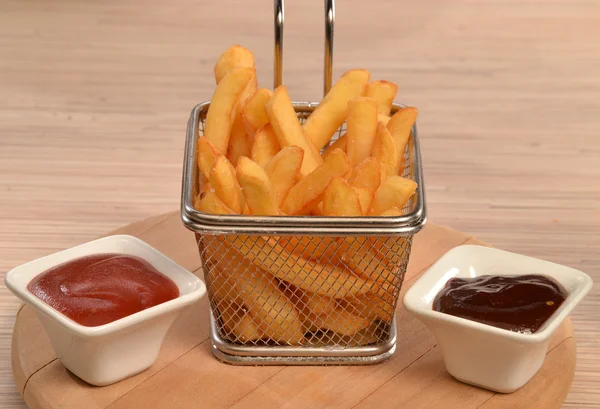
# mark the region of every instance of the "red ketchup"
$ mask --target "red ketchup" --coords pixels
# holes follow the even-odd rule
[[[27,286],[29,291],[53,308],[80,324],[86,326],[97,326],[106,324],[175,298],[179,296],[179,290],[175,283],[144,260],[138,257],[120,254],[97,254],[72,260],[56,266],[35,277]]]

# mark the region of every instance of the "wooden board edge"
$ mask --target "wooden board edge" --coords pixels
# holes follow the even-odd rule
[[[564,353],[570,354],[572,362],[569,362],[571,370],[569,380],[565,386],[561,384],[560,401],[559,406],[564,400],[569,390],[574,375],[575,367],[575,341],[573,338],[573,332],[570,320],[568,317],[558,329],[564,334],[564,339],[548,351],[548,355],[560,347],[560,352],[565,349]],[[152,229],[157,226],[170,220],[175,217],[179,217],[178,212],[169,213],[149,218],[125,227],[119,228],[108,234],[125,234],[140,235]],[[445,226],[435,225],[444,229],[451,233],[455,233],[464,236],[465,240],[457,245],[468,244],[474,244],[488,246],[488,244],[454,229]],[[35,394],[28,394],[31,399],[27,399],[26,402],[31,408],[45,408],[45,402],[38,401]],[[54,359],[36,371],[27,379],[23,382],[23,387],[18,386],[20,390],[21,396],[25,397],[25,391],[29,379],[39,372],[43,372],[43,368],[57,359]],[[496,398],[496,393],[479,407],[488,409],[488,406],[482,406],[495,404],[496,401],[501,401],[501,398]],[[410,279],[406,283],[413,282],[436,261],[424,267]],[[15,322],[15,327],[17,326],[20,318],[20,314],[23,309],[23,305],[17,314]],[[11,359],[15,359],[14,355],[14,351],[11,347]],[[190,350],[177,359],[179,359],[192,352]],[[401,309],[401,300],[399,300],[397,309]],[[434,347],[424,354],[425,355],[430,354]],[[132,391],[128,391],[119,398],[120,399]],[[152,375],[154,376],[161,372],[163,369]],[[498,394],[498,396],[511,396],[507,395]],[[490,409],[497,407],[490,405]],[[541,408],[546,408],[546,406],[538,406]],[[13,362],[13,372],[15,367]],[[14,374],[16,383],[17,378]]]

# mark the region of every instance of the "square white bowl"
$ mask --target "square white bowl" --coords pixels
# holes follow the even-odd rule
[[[57,357],[66,368],[88,383],[100,386],[113,383],[143,371],[154,363],[158,355],[163,339],[171,325],[184,308],[198,301],[206,292],[205,285],[198,277],[140,239],[126,235],[113,235],[93,241],[26,263],[5,274],[5,285],[22,301],[34,308],[49,337]],[[175,282],[181,294],[176,298],[109,323],[93,327],[83,326],[57,311],[27,290],[27,286],[34,277],[57,265],[77,258],[99,253],[119,253],[138,257],[148,262],[163,274]]]
[[[517,254],[482,246],[464,245],[450,250],[425,272],[405,294],[403,302],[406,310],[418,317],[432,331],[442,349],[446,368],[450,374],[460,381],[504,393],[513,392],[529,381],[543,364],[551,335],[579,302],[583,299],[592,286],[592,279],[583,272],[561,265]],[[468,278],[484,275],[510,275],[537,274],[552,277],[566,289],[568,296],[564,302],[536,333],[530,334],[514,332],[432,310],[432,305],[435,297],[452,277]]]

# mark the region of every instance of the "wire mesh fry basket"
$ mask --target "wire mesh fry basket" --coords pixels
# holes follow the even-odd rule
[[[411,138],[404,154],[405,164],[403,176],[414,180],[418,186],[416,193],[404,207],[402,216],[347,217],[214,215],[201,212],[194,207],[194,200],[202,187],[197,162],[197,142],[202,133],[210,101],[199,104],[193,109],[188,123],[183,176],[181,216],[186,227],[195,232],[210,302],[212,351],[217,358],[225,362],[242,365],[295,364],[367,364],[382,361],[393,354],[396,344],[395,309],[410,255],[413,235],[425,226],[426,212],[421,162],[416,125],[412,129]],[[325,0],[326,27],[324,91],[328,91],[331,86],[334,11],[332,0]],[[283,18],[283,1],[275,0],[275,87],[281,84]],[[302,123],[317,106],[318,102],[294,102],[294,107]],[[345,123],[335,135],[332,142],[345,132]],[[393,104],[392,114],[403,107],[398,104]]]

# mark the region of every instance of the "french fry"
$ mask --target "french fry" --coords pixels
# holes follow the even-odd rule
[[[362,346],[378,344],[381,342],[381,330],[380,332],[381,324],[378,320],[373,320],[369,326],[357,332],[351,336],[342,337],[339,341],[333,337],[332,341],[338,344],[342,344],[348,347]]]
[[[370,245],[368,247],[369,251],[375,255],[382,265],[387,266],[386,268],[393,271],[397,265],[397,260],[402,259],[408,259],[410,252],[410,248],[405,247],[407,243],[406,239],[397,237],[370,237],[369,239]],[[397,275],[394,278],[394,282],[399,286],[401,283],[401,277]],[[394,288],[389,288],[392,292],[393,295]]]
[[[267,124],[256,132],[251,150],[251,158],[261,166],[266,167],[269,162],[280,150],[280,146],[276,136],[270,124]]]
[[[272,183],[264,169],[254,161],[246,157],[241,157],[236,168],[237,179],[244,195],[248,206],[252,214],[259,215],[279,215],[279,208],[275,201],[275,192]]]
[[[373,146],[372,153],[373,157],[378,159],[382,166],[382,178],[385,179],[390,176],[398,175],[401,163],[398,159],[398,155],[396,153],[396,145],[389,131],[382,122],[378,122],[377,126],[376,137]]]
[[[387,128],[390,132],[395,144],[398,167],[399,170],[403,169],[404,157],[405,149],[410,137],[411,130],[417,118],[418,110],[413,107],[408,107],[402,109],[395,113],[387,124]]]
[[[323,204],[324,203],[320,202],[315,206],[314,206],[312,210],[311,215],[322,216],[324,215],[323,210]]]
[[[331,331],[344,336],[351,336],[370,325],[371,321],[367,318],[352,314],[343,308],[338,307],[333,313],[318,315],[311,319],[310,327]]]
[[[318,150],[307,137],[299,121],[288,94],[285,86],[280,86],[274,91],[273,95],[266,105],[266,112],[281,147],[288,146],[298,146],[304,150],[304,157],[301,169],[301,173],[305,176],[311,172],[320,165],[323,161]]]
[[[304,304],[308,310],[315,314],[329,314],[335,310],[337,306],[337,303],[334,298],[329,297],[320,295],[315,293],[305,292],[303,298]]]
[[[251,51],[241,46],[236,44],[227,49],[219,58],[214,68],[216,82],[218,85],[228,72],[232,69],[246,67],[251,68],[255,68],[255,61],[254,56]]]
[[[354,167],[348,181],[353,187],[360,187],[367,188],[373,191],[377,190],[381,182],[381,166],[379,160],[373,157],[369,157],[364,160]]]
[[[361,206],[356,193],[350,185],[341,177],[334,177],[325,190],[323,197],[323,214],[326,216],[361,216],[362,214]]]
[[[240,96],[248,84],[255,76],[255,70],[252,68],[236,68],[229,71],[218,84],[214,92],[211,103],[206,116],[204,131],[204,135],[222,154],[226,155],[229,143],[231,130],[239,109],[238,102]]]
[[[208,178],[200,171],[198,175],[198,178],[197,191],[200,192],[203,190],[203,186],[205,186],[208,182]]]
[[[240,296],[235,287],[235,280],[231,278],[231,273],[226,269],[221,269],[218,262],[213,264],[210,257],[206,260],[216,268],[211,269],[206,278],[212,294],[220,301],[228,303],[235,303],[239,305],[243,305],[243,301]],[[218,254],[212,254],[211,257],[218,257]]]
[[[194,207],[198,210],[210,214],[234,214],[235,212],[222,201],[216,194],[214,188],[210,184],[206,184],[203,190],[196,198],[194,203]]]
[[[350,164],[353,166],[359,163],[371,155],[372,147],[376,132],[377,122],[377,100],[367,97],[358,97],[348,101],[347,116],[347,142],[346,150]]]
[[[327,94],[319,105],[307,119],[303,125],[304,129],[316,148],[320,150],[327,145],[334,134],[343,123],[346,118],[346,113],[348,102],[352,99],[364,94],[370,77],[369,71],[362,69],[356,69],[345,72]]]
[[[294,253],[307,260],[323,264],[331,263],[332,265],[336,265],[338,261],[336,249],[339,245],[335,239],[330,237],[293,236],[283,236],[278,239],[278,244],[282,246],[285,250],[291,253]]]
[[[378,122],[382,122],[386,127],[390,120],[391,119],[390,116],[386,115],[384,115],[378,114]]]
[[[333,298],[301,290],[292,286],[288,286],[288,290],[284,292],[295,305],[300,314],[301,319],[312,314],[328,314],[334,311],[338,306],[337,301]]]
[[[299,314],[294,305],[283,293],[278,287],[277,281],[263,267],[250,264],[244,254],[227,239],[227,237],[235,237],[241,242],[240,236],[215,236],[215,239],[206,243],[209,253],[220,255],[216,258],[217,268],[228,273],[235,285],[234,289],[254,320],[261,330],[261,338],[269,338],[277,342],[296,345],[302,342],[303,338],[302,324],[299,318]]]
[[[336,149],[339,149],[345,152],[346,152],[347,136],[347,134],[344,134],[329,146],[326,149],[323,153],[322,156],[324,160]]]
[[[223,325],[226,331],[235,338],[235,341],[242,342],[248,342],[260,340],[262,336],[262,331],[248,312],[244,311],[243,307],[238,304],[225,302],[221,301],[217,301],[217,305]]]
[[[391,82],[383,80],[379,80],[370,82],[366,91],[365,96],[373,98],[377,100],[378,112],[381,115],[389,116],[393,102],[397,92],[398,86]]]
[[[265,111],[265,106],[272,95],[272,91],[265,88],[260,88],[246,100],[246,102],[242,110],[242,117],[246,130],[249,135],[253,135],[259,129],[266,125],[269,121]]]
[[[401,209],[415,192],[417,185],[414,181],[397,176],[391,176],[383,183],[376,192],[371,206],[370,215],[380,215],[385,211],[393,207]]]
[[[235,213],[240,214],[244,208],[245,200],[236,177],[236,171],[232,164],[228,161],[226,157],[221,155],[217,157],[209,178],[209,183],[211,184],[220,200],[233,210]]]
[[[289,191],[295,183],[298,177],[303,159],[304,155],[304,151],[300,148],[296,146],[287,146],[280,150],[269,162],[265,168],[267,174],[272,181],[275,193],[275,201],[278,207],[282,204]]]
[[[381,216],[401,216],[404,214],[401,209],[400,209],[396,207],[392,207],[386,210],[381,213]]]
[[[300,344],[304,337],[301,323],[298,312],[293,304],[279,289],[275,280],[266,276],[257,270],[252,270],[242,266],[235,273],[237,286],[243,295],[244,303],[267,337],[275,341],[290,344]]]
[[[285,214],[292,215],[300,213],[306,206],[313,206],[320,201],[324,191],[327,186],[332,179],[337,176],[345,176],[351,169],[345,153],[340,150],[334,150],[327,158],[323,164],[307,175],[295,185],[291,188],[282,205],[282,209]]]
[[[391,322],[394,316],[393,297],[385,296],[383,297],[373,293],[368,293],[364,295],[355,297],[349,297],[343,300],[342,304],[346,309],[351,314],[366,318],[370,320],[380,319],[386,322]]]
[[[370,72],[360,69],[346,72],[302,125],[285,87],[281,86],[274,91],[258,89],[254,57],[248,49],[234,45],[222,54],[214,68],[217,85],[205,119],[204,136],[198,140],[198,193],[193,206],[201,212],[220,215],[294,215],[348,217],[369,216],[399,217],[404,214],[403,207],[416,192],[416,182],[402,178],[405,152],[418,109],[411,107],[401,109],[390,117],[398,85],[384,80],[370,82]],[[392,321],[405,266],[400,264],[410,253],[410,241],[401,237],[383,237],[273,236],[244,236],[238,232],[198,239],[214,313],[227,340],[244,343],[259,341],[292,345],[320,342],[350,346],[367,345],[380,342],[381,325]],[[346,133],[333,142],[331,136],[337,137],[345,120]]]
[[[250,156],[253,143],[253,138],[248,135],[240,116],[239,113],[233,124],[230,137],[227,155],[227,157],[235,167],[239,158],[243,156]]]
[[[207,138],[201,137],[198,140],[198,165],[200,170],[206,179],[208,180],[216,159],[221,154],[217,148],[213,144],[209,142]]]
[[[236,116],[232,126],[228,148],[227,157],[235,167],[240,156],[250,156],[253,142],[253,134],[247,134],[242,115],[243,108],[246,104],[246,101],[257,91],[257,83],[256,74],[254,74],[252,79],[248,83],[238,100],[238,106],[236,109]]]
[[[257,268],[265,269],[276,278],[287,282],[300,289],[331,297],[344,297],[359,294],[363,294],[377,287],[376,283],[357,276],[350,270],[345,267],[336,266],[311,262],[296,254],[288,252],[280,245],[263,239],[259,237],[249,250],[243,236],[226,236],[229,246],[237,249],[241,257],[245,257]],[[278,255],[272,258],[268,255]]]
[[[370,209],[371,205],[374,195],[374,191],[368,188],[360,187],[353,187],[359,201],[362,213],[362,215],[367,215]]]
[[[377,250],[372,242],[363,237],[352,238],[348,237],[341,242],[338,252],[342,261],[357,275],[367,280],[378,283],[378,286],[372,290],[378,292],[387,287],[388,282],[393,282],[394,277],[393,272],[395,266],[386,260],[381,260],[376,257]]]

